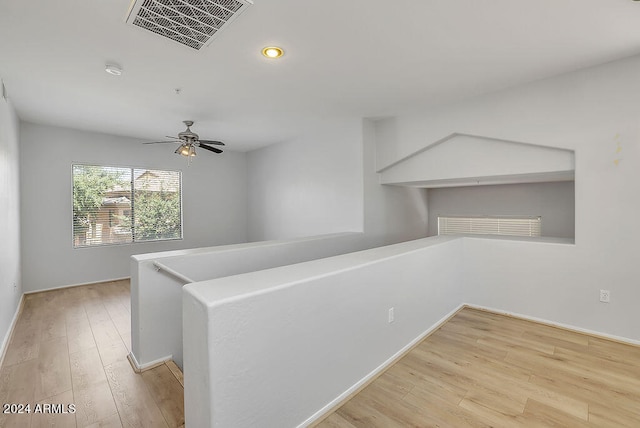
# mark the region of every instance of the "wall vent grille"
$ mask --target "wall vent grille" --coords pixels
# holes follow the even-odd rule
[[[438,216],[438,235],[478,234],[483,235],[499,235],[516,236],[537,237],[541,237],[541,216],[506,217],[498,216],[470,217],[454,216]]]
[[[228,25],[242,13],[253,2],[250,0],[134,0],[127,16],[126,22],[165,37],[189,47],[198,50],[207,45]]]

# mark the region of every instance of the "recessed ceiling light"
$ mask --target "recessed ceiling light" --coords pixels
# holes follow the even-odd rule
[[[105,69],[106,72],[113,75],[117,76],[121,76],[123,71],[121,67],[115,64],[106,64]]]
[[[262,49],[262,55],[266,57],[272,59],[278,58],[282,56],[284,52],[282,48],[273,46],[269,46]]]

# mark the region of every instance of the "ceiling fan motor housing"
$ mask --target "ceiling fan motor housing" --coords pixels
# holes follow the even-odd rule
[[[178,136],[180,139],[188,141],[191,140],[198,140],[199,138],[198,134],[195,133],[190,130],[190,126],[192,126],[194,122],[189,120],[182,121],[187,127],[188,128],[184,131],[179,133]]]
[[[195,156],[195,146],[215,153],[222,153],[223,151],[215,147],[211,147],[210,145],[225,145],[220,141],[200,140],[198,135],[190,130],[190,126],[195,122],[188,120],[183,121],[187,128],[185,131],[178,133],[178,137],[167,136],[167,137],[179,141],[168,141],[144,143],[145,144],[172,143],[170,142],[181,143],[174,153],[185,156]]]

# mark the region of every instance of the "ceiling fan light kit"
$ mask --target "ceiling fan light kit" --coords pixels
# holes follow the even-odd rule
[[[166,137],[172,140],[166,141],[152,142],[142,143],[145,144],[153,144],[176,143],[181,145],[176,149],[174,153],[187,157],[190,161],[191,158],[196,156],[196,147],[197,147],[216,153],[222,153],[223,151],[215,147],[211,147],[211,145],[219,145],[224,146],[225,144],[219,141],[205,140],[201,140],[197,134],[190,130],[190,126],[192,126],[194,122],[189,120],[182,121],[188,128],[184,131],[179,133],[177,137],[168,136]]]
[[[174,152],[183,156],[191,157],[196,156],[195,147],[192,145],[186,144],[183,144]]]

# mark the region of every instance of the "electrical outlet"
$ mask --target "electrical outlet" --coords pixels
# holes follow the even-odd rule
[[[601,289],[600,292],[600,302],[609,303],[610,301],[610,290],[605,290]]]
[[[390,323],[394,322],[395,317],[394,314],[394,309],[393,307],[388,310],[388,323]]]

